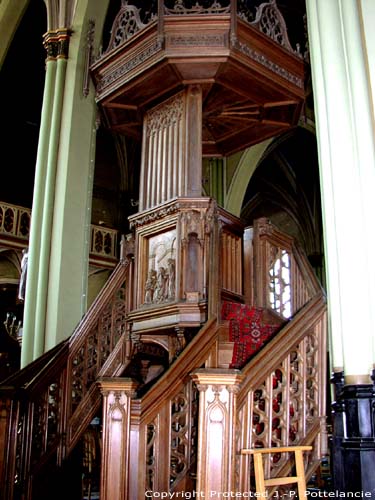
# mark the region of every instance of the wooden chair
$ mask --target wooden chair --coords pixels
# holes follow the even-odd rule
[[[242,449],[240,454],[248,454],[254,456],[254,467],[256,487],[256,492],[261,494],[261,498],[267,498],[266,486],[276,486],[297,483],[299,499],[306,499],[306,483],[303,459],[303,451],[312,451],[312,446],[288,446],[286,447],[256,448],[257,449]],[[291,476],[277,477],[269,479],[264,479],[263,455],[277,453],[286,453],[288,452],[294,452],[295,463],[296,467],[296,476]]]

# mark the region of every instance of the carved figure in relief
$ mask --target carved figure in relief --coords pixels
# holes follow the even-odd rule
[[[145,285],[145,304],[149,304],[153,302],[157,281],[157,274],[155,270],[154,269],[150,269]]]
[[[22,250],[21,270],[21,274],[19,286],[18,297],[19,299],[24,301],[25,299],[26,285],[27,274],[28,262],[28,248],[26,248]]]
[[[164,267],[160,267],[157,274],[157,278],[155,291],[154,298],[153,302],[161,302],[165,300],[167,296],[167,284],[168,276]]]
[[[168,299],[173,300],[175,297],[175,259],[171,258],[169,258],[167,262],[168,262]]]

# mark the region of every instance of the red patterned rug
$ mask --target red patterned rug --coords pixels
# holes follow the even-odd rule
[[[230,341],[234,342],[232,361],[229,368],[241,369],[250,359],[272,336],[280,327],[284,320],[272,317],[272,323],[270,313],[265,309],[227,301],[224,301],[222,307],[222,319],[229,320],[229,333]]]

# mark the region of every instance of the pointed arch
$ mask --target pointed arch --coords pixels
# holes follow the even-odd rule
[[[248,184],[258,164],[259,163],[268,147],[272,142],[274,138],[271,138],[245,150],[242,155],[239,162],[229,187],[226,199],[225,208],[227,210],[235,215],[239,216]]]

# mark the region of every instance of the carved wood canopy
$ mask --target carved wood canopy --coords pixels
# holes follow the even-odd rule
[[[220,156],[227,155],[280,133],[297,123],[304,97],[304,63],[302,59],[265,35],[253,26],[236,17],[236,31],[233,31],[233,14],[177,15],[164,16],[162,24],[154,20],[123,43],[110,50],[90,67],[95,84],[97,101],[101,106],[110,127],[121,133],[141,138],[142,120],[146,111],[191,83],[200,84],[203,90],[203,156]]]

